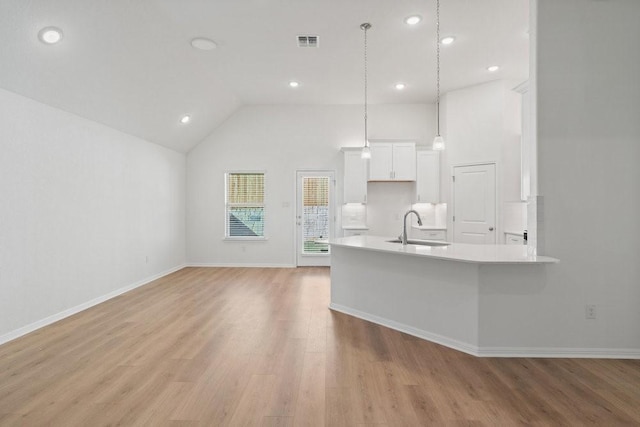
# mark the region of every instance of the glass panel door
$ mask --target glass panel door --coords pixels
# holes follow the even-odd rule
[[[332,202],[334,182],[334,173],[330,171],[306,172],[299,171],[297,179],[298,195],[297,224],[298,229],[297,250],[297,262],[298,266],[307,265],[329,265],[328,256],[330,252],[328,241],[332,233],[334,218]]]

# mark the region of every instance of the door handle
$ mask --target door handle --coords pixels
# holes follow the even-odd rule
[[[494,229],[494,227],[489,227],[489,231],[493,231]]]

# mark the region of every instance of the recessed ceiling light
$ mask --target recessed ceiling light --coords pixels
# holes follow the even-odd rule
[[[491,66],[490,66],[486,69],[490,72],[494,72],[498,70],[499,70],[499,66],[495,65]]]
[[[455,39],[453,36],[449,36],[441,39],[441,43],[444,45],[448,45],[453,43]]]
[[[406,85],[403,83],[397,83],[396,82],[395,87],[397,90],[401,90],[405,89]]]
[[[63,35],[62,30],[56,27],[46,27],[40,30],[38,34],[38,38],[45,44],[53,44],[57,43],[61,40]]]
[[[295,81],[290,81],[289,84],[290,87],[295,88],[299,87],[299,82]]]
[[[199,37],[191,40],[191,45],[195,48],[201,50],[212,50],[216,48],[217,44],[212,40],[205,38]]]
[[[184,115],[186,116],[183,116],[180,120],[181,123],[185,124],[189,122],[190,122],[191,119],[189,115]]]
[[[422,17],[419,15],[413,15],[406,18],[405,18],[404,22],[409,25],[415,25],[422,21]]]

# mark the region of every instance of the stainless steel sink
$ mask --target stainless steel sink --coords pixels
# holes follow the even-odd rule
[[[447,242],[430,241],[426,240],[408,239],[406,243],[410,245],[433,246],[447,246],[451,244]],[[396,243],[400,244],[402,243],[400,239],[395,239],[391,240],[387,240],[387,242],[392,243]]]

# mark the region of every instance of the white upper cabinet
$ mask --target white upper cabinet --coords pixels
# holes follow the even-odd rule
[[[417,150],[416,155],[417,170],[416,173],[416,202],[421,203],[440,203],[440,161],[439,152],[430,150]]]
[[[394,174],[393,179],[400,181],[416,181],[416,154],[415,143],[411,143],[395,143],[393,149],[393,168]]]
[[[371,156],[369,170],[369,181],[416,181],[416,151],[414,142],[370,142]]]
[[[361,148],[343,148],[344,162],[344,175],[343,179],[344,191],[344,203],[367,203],[367,160],[361,158]]]
[[[392,180],[393,162],[392,160],[393,156],[392,143],[370,143],[371,158],[369,161],[369,180]]]

